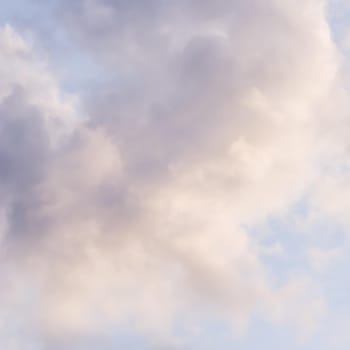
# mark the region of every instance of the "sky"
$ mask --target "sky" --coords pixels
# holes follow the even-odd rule
[[[344,350],[350,347],[350,275],[350,137],[350,0],[341,0],[0,0],[0,348],[7,350],[233,350],[279,349],[292,350]]]

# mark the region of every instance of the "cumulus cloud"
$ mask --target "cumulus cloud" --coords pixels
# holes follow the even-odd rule
[[[316,129],[321,103],[330,96],[338,66],[338,55],[331,38],[322,0],[307,0],[297,6],[293,0],[260,2],[183,0],[171,3],[159,0],[145,1],[59,1],[57,20],[78,46],[114,77],[111,84],[96,83],[82,101],[64,93],[50,68],[9,24],[0,31],[0,160],[2,279],[9,281],[0,288],[2,303],[0,314],[8,319],[15,329],[0,335],[0,344],[10,349],[18,331],[36,349],[72,337],[103,332],[107,328],[128,324],[139,332],[168,334],[175,320],[187,314],[217,314],[232,324],[235,332],[244,331],[253,314],[265,320],[292,324],[304,330],[313,330],[325,309],[321,296],[312,290],[312,276],[293,277],[280,287],[261,257],[262,248],[250,233],[249,227],[277,213],[284,212],[307,191],[314,182],[319,163]]]

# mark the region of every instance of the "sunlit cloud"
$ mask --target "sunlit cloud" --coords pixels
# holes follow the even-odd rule
[[[221,320],[234,339],[248,338],[259,321],[273,329],[284,327],[298,339],[314,338],[330,317],[333,305],[320,278],[343,259],[345,253],[339,242],[328,247],[313,238],[319,223],[325,221],[341,226],[345,238],[349,222],[347,216],[348,192],[348,92],[342,74],[346,55],[333,36],[329,15],[335,4],[317,0],[296,1],[215,1],[182,0],[178,1],[66,0],[28,4],[34,13],[45,13],[45,23],[52,22],[53,31],[48,33],[32,18],[19,9],[16,21],[11,14],[0,30],[0,273],[3,282],[0,288],[0,346],[5,349],[39,349],[113,348],[119,333],[127,333],[156,349],[193,349],[193,339],[204,337],[206,321]],[[298,232],[300,261],[292,258],[296,252],[288,240],[293,233],[274,228],[270,221],[282,217],[290,231]],[[91,345],[80,345],[88,339]]]

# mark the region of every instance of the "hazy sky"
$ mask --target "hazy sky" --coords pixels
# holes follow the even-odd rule
[[[259,349],[348,350],[350,345],[350,239],[350,93],[349,89],[350,31],[350,0],[0,0],[0,348],[6,350],[254,350]]]

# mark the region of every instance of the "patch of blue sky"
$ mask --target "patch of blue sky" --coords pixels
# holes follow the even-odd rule
[[[52,23],[51,16],[55,9],[55,2],[52,0],[43,1],[41,0],[14,0],[10,1],[4,1],[1,3],[0,20],[0,24],[4,25],[7,23],[12,25],[18,29],[24,29],[33,28],[41,29],[48,28]]]
[[[53,72],[57,77],[61,88],[66,92],[79,94],[81,96],[88,93],[92,88],[95,89],[100,85],[116,84],[118,80],[117,74],[108,70],[108,73],[97,61],[92,58],[88,51],[77,45],[73,38],[66,32],[62,26],[58,26],[56,20],[58,9],[56,0],[46,0],[48,1],[36,0],[31,1],[25,0],[14,0],[10,1],[6,1],[1,5],[0,18],[0,25],[9,24],[24,37],[34,42],[37,50],[47,57],[48,62]]]
[[[293,272],[311,275],[318,292],[323,296],[326,303],[326,314],[320,325],[318,333],[312,337],[301,342],[292,339],[299,339],[289,334],[288,328],[272,326],[256,320],[247,338],[240,340],[239,349],[253,349],[257,346],[249,343],[258,339],[261,344],[267,344],[266,349],[276,348],[309,350],[330,348],[338,350],[347,349],[350,344],[350,337],[346,337],[345,331],[339,331],[339,319],[346,319],[350,309],[348,301],[348,292],[350,288],[350,276],[348,272],[350,264],[350,258],[346,253],[350,248],[348,236],[341,224],[332,218],[314,212],[306,196],[292,207],[287,213],[270,217],[265,221],[249,229],[252,235],[264,246],[272,245],[277,241],[283,248],[282,253],[274,255],[262,254],[261,259],[271,272],[277,279],[279,283],[283,284]],[[333,259],[327,268],[321,271],[314,271],[308,253],[312,247],[326,252],[335,249],[340,251],[340,256]],[[343,337],[344,341],[334,341],[338,337]],[[348,321],[345,327],[350,326]],[[258,349],[265,349],[263,346]]]
[[[350,18],[350,7],[346,0],[332,0],[328,1],[327,12],[327,19],[330,26],[331,32],[336,42],[339,43],[341,40],[345,31],[349,28]]]
[[[324,318],[320,319],[315,331],[311,333],[304,333],[290,325],[274,323],[270,321],[259,318],[253,318],[249,324],[245,334],[239,335],[234,332],[234,328],[225,320],[213,317],[201,317],[196,326],[198,331],[190,334],[186,329],[181,328],[180,321],[176,336],[181,340],[182,346],[176,347],[162,347],[158,349],[205,350],[210,350],[214,349],[227,350],[237,349],[242,350],[251,350],[255,349],[264,350],[278,349],[291,350],[324,350],[322,349],[343,350],[347,349],[350,345],[350,338],[345,330],[340,328],[344,326],[340,310],[335,312],[333,309]],[[348,313],[344,312],[344,319]],[[141,347],[135,350],[144,350]],[[338,338],[342,338],[340,342]]]
[[[117,80],[117,75],[112,72],[108,71],[96,61],[92,57],[89,52],[85,51],[80,47],[79,48],[69,39],[64,31],[57,31],[55,38],[55,45],[50,44],[50,46],[45,48],[48,53],[50,62],[61,83],[61,87],[67,92],[76,93],[82,96],[89,93],[92,90],[98,89],[99,86],[105,86]]]
[[[343,247],[347,240],[347,236],[341,224],[314,211],[306,195],[286,212],[271,216],[262,222],[250,227],[245,227],[262,248],[261,253],[261,258],[263,262],[271,272],[277,286],[286,282],[290,276],[296,273],[308,273],[312,270],[312,266],[309,255],[310,249],[318,249],[322,251],[327,251]],[[269,248],[277,245],[280,249],[275,252]]]
[[[295,330],[287,327],[259,319],[252,320],[248,326],[246,333],[242,334],[235,333],[234,328],[227,321],[213,317],[204,318],[202,317],[197,325],[198,330],[196,334],[188,335],[185,331],[182,335],[179,331],[178,337],[183,339],[183,346],[178,349],[195,350],[210,350],[214,349],[227,350],[237,349],[242,350],[248,350],[257,349],[261,350],[282,349],[288,350],[317,349],[321,349],[314,346],[315,336],[306,337],[298,336]]]

